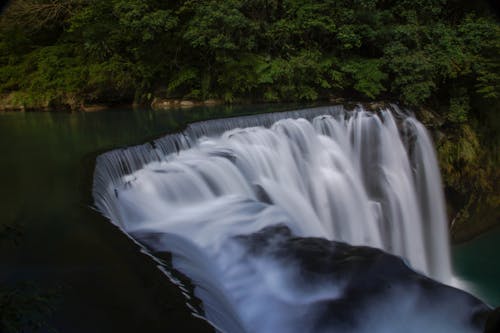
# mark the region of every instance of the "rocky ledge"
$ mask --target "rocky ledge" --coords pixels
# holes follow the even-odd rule
[[[174,99],[170,99],[154,98],[151,104],[151,108],[158,110],[159,109],[187,108],[199,106],[208,106],[219,105],[224,103],[222,100],[210,99],[202,101],[194,100]]]
[[[341,292],[335,297],[322,299],[314,303],[309,303],[304,310],[313,317],[313,332],[328,332],[332,331],[351,332],[430,332],[481,333],[486,328],[486,332],[498,332],[500,314],[498,309],[494,311],[481,301],[468,293],[433,280],[411,269],[401,258],[377,249],[363,246],[352,246],[345,243],[316,238],[295,237],[287,226],[280,225],[266,228],[257,233],[236,237],[248,250],[248,256],[274,260],[273,267],[295,268],[292,279],[294,286],[298,286],[306,295],[309,290],[318,290],[318,286],[340,286]]]

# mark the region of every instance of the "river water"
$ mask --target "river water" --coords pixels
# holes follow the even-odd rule
[[[0,256],[0,283],[14,284],[19,281],[31,281],[42,289],[61,287],[61,296],[51,325],[60,331],[83,332],[161,332],[169,331],[174,326],[198,332],[208,328],[203,322],[194,320],[182,305],[184,301],[177,290],[166,283],[164,278],[151,261],[141,254],[130,241],[90,208],[90,190],[95,157],[100,153],[121,146],[140,143],[183,128],[185,123],[206,119],[283,110],[295,107],[284,106],[220,107],[164,111],[122,109],[91,113],[0,113],[0,224],[17,224],[23,233],[17,245],[8,243],[2,244]],[[453,248],[454,269],[458,278],[469,290],[493,306],[500,306],[500,287],[494,283],[500,280],[500,270],[494,258],[499,248],[500,232],[495,231],[473,241]]]

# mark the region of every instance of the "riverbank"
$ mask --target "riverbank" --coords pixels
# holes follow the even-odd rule
[[[135,106],[139,107],[141,106],[125,101],[94,103],[87,103],[83,102],[81,97],[75,96],[66,96],[57,100],[42,97],[34,98],[32,95],[21,92],[13,92],[0,95],[0,112],[92,112],[108,110],[114,108],[131,108]]]
[[[101,111],[120,108],[137,108],[142,109],[149,108],[156,110],[188,109],[201,107],[224,106],[244,106],[259,105],[302,104],[306,105],[315,104],[349,104],[352,108],[357,104],[363,104],[376,106],[380,104],[379,102],[366,101],[350,102],[346,99],[342,97],[323,96],[308,102],[291,102],[283,101],[271,102],[260,99],[236,99],[230,102],[227,102],[221,99],[208,99],[204,100],[179,98],[169,98],[158,96],[153,96],[147,101],[139,102],[123,100],[113,101],[103,101],[100,103],[91,103],[85,102],[83,97],[77,97],[71,96],[56,100],[40,98],[33,99],[29,94],[19,92],[12,92],[12,93],[0,95],[0,112],[56,112],[60,111],[81,112],[90,112]]]

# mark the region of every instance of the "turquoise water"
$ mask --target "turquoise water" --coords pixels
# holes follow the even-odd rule
[[[462,281],[467,289],[472,293],[490,305],[496,307],[500,306],[500,228],[497,228],[471,241],[453,247],[452,253],[455,273]]]
[[[297,107],[292,105],[262,106],[219,107],[162,111],[122,109],[91,113],[0,113],[0,225],[16,224],[23,232],[18,245],[2,242],[0,256],[0,284],[30,281],[42,288],[62,287],[61,299],[51,325],[62,332],[170,332],[173,325],[181,331],[203,332],[207,330],[206,325],[193,319],[183,305],[184,301],[178,290],[169,285],[153,263],[140,253],[130,241],[90,208],[90,190],[95,156],[101,152],[125,145],[136,144],[182,128],[185,123],[206,119],[283,110]],[[500,267],[495,259],[500,249],[500,231],[496,230],[470,243],[453,248],[456,271],[461,279],[468,281],[472,291],[492,305],[500,306]]]

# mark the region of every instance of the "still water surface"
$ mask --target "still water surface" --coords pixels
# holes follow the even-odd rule
[[[203,323],[193,320],[182,305],[183,300],[178,291],[170,286],[151,261],[139,253],[130,241],[90,208],[90,191],[94,159],[98,153],[121,146],[135,144],[181,129],[186,123],[206,119],[283,110],[297,108],[291,105],[219,107],[164,111],[121,109],[92,113],[0,113],[0,224],[14,224],[20,226],[23,234],[18,245],[0,243],[0,284],[18,281],[32,281],[42,288],[62,287],[62,296],[52,325],[61,332],[167,332],[182,325],[185,331],[203,331],[206,327]],[[500,306],[500,266],[497,259],[500,248],[500,229],[471,242],[455,247],[453,253],[455,270],[461,280],[467,281],[468,288],[491,305]]]
[[[452,256],[455,274],[462,281],[466,289],[490,305],[496,307],[500,306],[500,228],[497,228],[473,240],[453,247]]]

